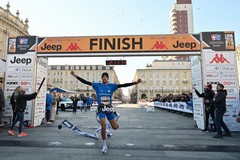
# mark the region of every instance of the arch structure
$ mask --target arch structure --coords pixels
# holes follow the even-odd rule
[[[191,56],[192,78],[192,86],[196,88],[199,92],[203,92],[203,86],[207,84],[211,84],[216,92],[216,85],[220,83],[224,84],[228,94],[226,99],[227,105],[227,113],[224,117],[228,125],[231,130],[240,130],[240,126],[236,121],[236,116],[239,111],[239,87],[235,46],[234,31],[219,31],[217,32],[202,32],[198,34],[141,35],[130,35],[108,36],[90,36],[68,37],[39,37],[35,36],[9,37],[8,42],[8,47],[6,64],[5,87],[5,94],[8,98],[12,93],[17,85],[24,84],[27,91],[32,92],[37,88],[43,78],[47,76],[47,57],[90,57],[139,56]],[[40,97],[27,106],[27,111],[26,120],[29,120],[35,126],[40,125],[43,117],[44,119],[46,83],[39,96]],[[194,92],[193,97],[194,119],[200,129],[204,127],[204,105],[201,98],[200,99]],[[4,114],[5,117],[12,117],[11,106],[5,106],[8,108]],[[6,101],[6,104],[9,104],[9,97]]]

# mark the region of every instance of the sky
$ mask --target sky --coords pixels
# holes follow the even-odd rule
[[[20,13],[19,18],[25,20],[27,17],[29,21],[29,34],[41,37],[85,36],[123,35],[137,35],[160,34],[170,34],[170,30],[169,13],[176,0],[0,0],[0,6],[6,9],[6,3],[10,3],[10,10],[14,15],[18,9]],[[198,33],[206,31],[235,31],[235,37],[236,45],[240,45],[240,20],[238,12],[240,4],[240,0],[192,0],[193,6],[194,32]],[[134,77],[136,69],[141,69],[145,68],[146,64],[150,64],[154,59],[158,59],[161,57],[113,57],[91,58],[49,58],[49,65],[63,65],[67,64],[72,65],[93,65],[100,64],[105,65],[105,60],[116,59],[126,59],[128,65],[124,66],[114,66],[120,82],[121,83],[131,82]],[[127,94],[127,89],[123,89],[124,93]]]

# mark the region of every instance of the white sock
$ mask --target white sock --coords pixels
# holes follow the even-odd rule
[[[103,146],[107,146],[106,140],[103,140]]]

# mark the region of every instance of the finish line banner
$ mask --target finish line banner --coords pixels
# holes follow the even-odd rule
[[[192,52],[192,54],[196,54],[196,52],[200,52],[200,34],[191,35],[187,34],[180,35],[156,35],[122,36],[103,36],[81,37],[60,37],[38,38],[38,44],[37,48],[38,56],[44,55],[49,57],[54,56],[64,56],[62,55],[76,56],[76,54],[80,55],[87,52],[89,57],[93,53],[111,53],[111,55],[115,55],[113,54],[119,52],[121,53],[126,52],[130,53],[135,52],[139,52],[138,55],[141,55],[142,52],[159,52]]]

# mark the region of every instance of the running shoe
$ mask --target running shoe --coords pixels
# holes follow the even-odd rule
[[[107,153],[107,146],[104,145],[102,149],[102,153],[105,154]]]
[[[16,135],[15,134],[13,130],[9,130],[8,133],[12,136]]]
[[[114,135],[110,132],[108,133],[107,134],[108,137],[110,137]]]
[[[99,139],[99,135],[97,131],[95,132],[95,136],[98,140]]]
[[[18,137],[24,137],[28,135],[24,132],[20,132],[22,133],[18,134]]]

